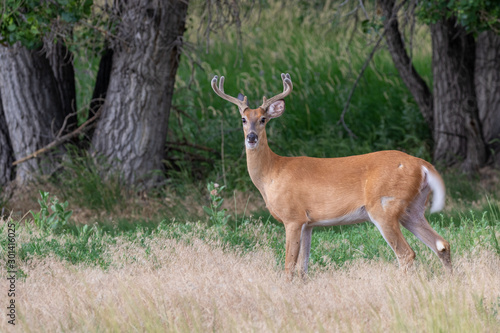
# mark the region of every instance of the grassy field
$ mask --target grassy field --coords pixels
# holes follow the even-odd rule
[[[374,227],[367,225],[315,231],[313,236],[312,267],[306,280],[295,279],[289,283],[282,273],[284,233],[282,227],[258,218],[245,220],[238,226],[168,221],[146,225],[139,223],[110,229],[96,224],[88,232],[81,229],[63,229],[57,232],[28,223],[17,225],[19,275],[16,285],[18,328],[26,332],[82,331],[91,332],[114,331],[140,331],[203,332],[208,330],[223,331],[363,331],[380,332],[384,331],[435,332],[439,331],[496,332],[500,327],[500,253],[494,239],[500,235],[490,222],[498,224],[498,216],[490,213],[480,217],[472,215],[464,216],[458,221],[442,217],[432,224],[452,243],[454,275],[446,275],[435,255],[412,237],[407,236],[418,255],[415,268],[406,274],[398,270],[394,256]],[[6,316],[2,316],[0,328],[3,332],[8,328]],[[6,221],[2,221],[2,235],[6,234]],[[7,282],[3,278],[0,288],[7,290]],[[2,237],[2,249],[7,240]],[[3,265],[2,276],[6,275]]]
[[[141,247],[121,239],[108,251],[117,259],[117,266],[104,271],[95,267],[67,265],[54,258],[30,262],[30,276],[19,283],[19,329],[26,332],[82,331],[89,332],[150,331],[187,332],[226,331],[313,332],[356,331],[385,332],[389,331],[428,332],[497,332],[499,328],[500,293],[499,256],[482,250],[470,258],[462,257],[455,258],[455,272],[453,276],[429,274],[421,267],[408,274],[402,274],[393,265],[378,261],[357,261],[340,270],[331,269],[313,273],[306,282],[287,282],[273,264],[273,256],[264,248],[244,255],[226,251],[217,244],[207,244],[195,239],[189,245],[166,238],[159,237],[150,243],[150,251],[147,255]],[[6,328],[4,315],[0,327]]]
[[[210,214],[201,215],[198,220],[165,219],[166,211],[158,208],[157,215],[146,220],[115,217],[93,217],[94,225],[71,224],[70,208],[50,194],[45,194],[40,198],[39,209],[30,213],[31,218],[22,223],[11,218],[3,218],[0,224],[0,245],[3,252],[8,250],[7,225],[16,223],[17,264],[16,297],[18,326],[25,332],[52,331],[161,331],[184,332],[215,330],[220,331],[396,331],[432,331],[496,332],[500,327],[500,229],[498,202],[491,202],[482,208],[465,212],[455,210],[429,216],[432,226],[452,244],[453,275],[446,274],[436,256],[411,234],[403,232],[417,254],[415,268],[406,273],[399,271],[395,257],[375,227],[368,223],[352,226],[316,229],[313,234],[310,273],[304,281],[296,278],[290,283],[283,274],[284,250],[284,229],[263,212],[249,216],[235,210],[215,206],[219,192],[206,207]],[[2,332],[10,327],[3,315],[0,325]],[[0,288],[7,291],[9,282],[3,279]],[[2,265],[0,274],[7,277],[6,266]],[[141,210],[140,201],[128,203]]]
[[[235,108],[214,95],[209,84],[213,75],[226,75],[226,93],[244,92],[253,106],[260,105],[262,96],[280,92],[279,73],[290,72],[295,89],[287,99],[287,112],[267,126],[271,149],[280,154],[325,157],[345,156],[385,149],[399,149],[430,161],[432,142],[421,115],[398,76],[386,51],[378,51],[353,96],[345,121],[358,138],[351,138],[338,120],[357,75],[378,36],[375,23],[351,37],[353,25],[344,19],[351,9],[330,3],[316,7],[302,1],[285,6],[279,1],[268,1],[251,10],[242,2],[242,36],[243,50],[239,51],[238,33],[234,26],[215,29],[207,40],[201,2],[191,2],[187,40],[177,78],[175,97],[169,125],[167,173],[164,186],[146,193],[124,188],[118,175],[105,180],[98,176],[106,161],[96,161],[83,152],[73,151],[58,173],[18,192],[8,202],[0,202],[0,258],[7,258],[10,243],[9,224],[15,225],[17,330],[25,332],[115,332],[296,331],[307,332],[356,331],[381,332],[500,332],[500,172],[486,169],[474,177],[441,168],[448,191],[445,211],[427,216],[434,229],[451,243],[454,275],[446,275],[437,257],[408,231],[402,231],[417,255],[415,267],[405,274],[398,269],[394,254],[373,224],[314,229],[309,274],[304,281],[297,278],[290,282],[283,276],[285,235],[283,226],[271,217],[247,174],[240,118]],[[88,102],[98,62],[87,54],[77,59],[79,106]],[[430,48],[426,27],[417,27],[413,59],[426,81],[430,82]],[[0,292],[3,296],[9,287],[7,260],[0,265]],[[4,314],[0,320],[0,332],[11,329]],[[226,186],[210,196],[214,181]],[[0,305],[5,308],[8,300],[2,296]]]

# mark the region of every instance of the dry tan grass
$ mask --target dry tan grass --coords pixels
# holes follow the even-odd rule
[[[143,248],[120,238],[110,253],[116,265],[106,271],[95,267],[73,266],[53,258],[33,261],[22,269],[29,274],[25,281],[17,280],[18,328],[22,332],[57,331],[99,332],[168,331],[260,331],[269,332],[302,331],[308,332],[357,331],[369,332],[392,331],[498,332],[500,328],[500,256],[485,251],[469,258],[454,258],[455,274],[451,276],[429,273],[418,267],[414,272],[403,274],[392,264],[375,261],[357,261],[340,270],[328,269],[312,271],[306,282],[297,279],[287,282],[271,253],[265,249],[242,255],[231,251],[225,251],[217,244],[207,244],[196,238],[189,244],[155,236],[150,242],[151,253],[146,254]],[[1,316],[0,331],[6,331],[6,316]],[[5,279],[2,279],[0,290],[6,290]]]

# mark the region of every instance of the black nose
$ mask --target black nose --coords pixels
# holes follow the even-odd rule
[[[248,133],[247,138],[249,143],[253,143],[257,142],[258,136],[254,133],[253,132],[249,134]]]

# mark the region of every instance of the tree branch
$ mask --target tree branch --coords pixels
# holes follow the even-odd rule
[[[85,122],[79,127],[75,130],[65,135],[58,138],[42,148],[32,153],[25,157],[15,161],[12,164],[12,166],[15,166],[38,156],[45,153],[51,149],[56,147],[60,145],[66,141],[80,134],[81,133],[100,116],[101,112],[101,108],[99,111],[94,114],[94,116],[89,119]]]
[[[431,91],[425,82],[413,66],[412,60],[408,55],[399,27],[397,16],[400,8],[407,1],[404,1],[397,6],[395,4],[395,0],[378,0],[379,5],[383,11],[383,15],[386,19],[384,23],[384,32],[386,32],[386,39],[387,45],[395,66],[399,73],[401,78],[413,96],[422,114],[428,125],[432,130],[434,126],[433,115],[433,99]]]

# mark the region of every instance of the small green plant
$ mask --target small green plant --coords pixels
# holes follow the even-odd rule
[[[56,197],[49,197],[49,192],[40,191],[40,198],[38,202],[40,206],[40,211],[36,213],[30,210],[30,212],[33,217],[34,224],[41,230],[56,233],[60,233],[68,228],[68,221],[72,214],[72,210],[67,210],[68,202],[60,203]]]
[[[229,219],[231,215],[227,214],[227,209],[221,209],[222,204],[224,200],[221,195],[221,193],[225,187],[213,182],[209,182],[207,186],[208,191],[210,196],[210,207],[203,206],[203,210],[208,214],[210,220],[213,224],[220,225],[227,225]]]
[[[87,244],[92,236],[97,239],[102,239],[103,234],[103,230],[95,225],[91,227],[89,225],[85,224],[84,225],[78,226],[75,227],[74,235],[76,236],[78,241],[82,244]]]

